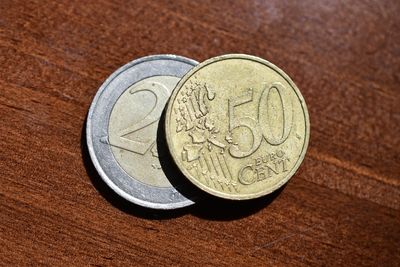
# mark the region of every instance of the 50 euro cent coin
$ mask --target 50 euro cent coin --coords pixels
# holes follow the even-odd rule
[[[308,111],[303,97],[294,82],[280,69],[268,61],[254,56],[239,54],[232,54],[212,58],[200,64],[187,73],[177,85],[168,103],[165,123],[168,146],[173,159],[180,170],[194,185],[211,194],[223,198],[236,200],[251,199],[263,196],[273,192],[288,182],[298,169],[304,158],[309,141],[310,127]]]

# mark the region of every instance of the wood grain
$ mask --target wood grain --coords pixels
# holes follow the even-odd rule
[[[0,265],[37,265],[78,266],[82,265],[213,266],[269,266],[274,265],[313,266],[400,266],[400,16],[400,5],[398,0],[328,1],[188,1],[14,1],[2,0],[0,7]],[[83,134],[85,118],[94,94],[109,74],[132,59],[151,54],[169,53],[182,55],[201,61],[210,57],[231,52],[247,53],[263,57],[285,70],[300,88],[308,104],[311,122],[311,138],[309,150],[299,171],[286,187],[272,197],[248,204],[228,205],[205,202],[188,209],[167,213],[143,209],[125,202],[116,196],[100,180],[88,158]]]

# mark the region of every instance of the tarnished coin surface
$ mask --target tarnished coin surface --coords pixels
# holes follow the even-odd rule
[[[160,162],[161,152],[157,148],[157,133],[162,112],[173,90],[181,77],[197,64],[195,60],[173,55],[156,55],[137,59],[125,65],[112,74],[102,85],[96,95],[90,108],[87,121],[87,142],[90,154],[95,167],[104,181],[118,194],[129,201],[142,206],[160,209],[172,209],[190,205],[194,203],[182,195],[171,184],[164,172]]]
[[[213,58],[201,63],[186,74],[178,84],[170,98],[166,115],[166,131],[168,147],[174,160],[179,168],[192,183],[207,192],[216,196],[229,199],[250,199],[269,194],[283,185],[291,178],[299,167],[305,155],[308,144],[310,127],[308,111],[302,95],[291,79],[280,69],[267,61],[257,57],[238,54],[233,54]]]

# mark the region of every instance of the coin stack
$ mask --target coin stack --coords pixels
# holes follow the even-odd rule
[[[303,97],[294,82],[280,69],[271,63],[258,57],[241,54],[229,54],[212,58],[200,63],[184,57],[173,55],[153,55],[134,60],[114,72],[100,87],[91,105],[87,120],[87,142],[90,155],[94,165],[104,182],[118,194],[127,200],[141,206],[158,209],[174,209],[194,204],[193,200],[181,191],[174,181],[178,177],[183,177],[196,187],[207,193],[224,199],[241,200],[257,198],[271,193],[286,183],[294,174],[303,160],[308,146],[310,127],[308,111]],[[170,173],[165,167],[172,161],[178,168]],[[168,149],[162,149],[163,143]]]

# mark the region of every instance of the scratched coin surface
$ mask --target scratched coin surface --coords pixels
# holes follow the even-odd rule
[[[310,127],[308,111],[302,95],[291,79],[280,69],[267,61],[257,57],[246,55],[234,54],[212,58],[200,64],[187,73],[178,84],[169,101],[165,123],[168,147],[174,160],[179,168],[191,182],[208,193],[227,199],[251,199],[271,193],[286,183],[294,174],[299,167],[305,155],[308,144]]]
[[[160,161],[163,151],[159,151],[158,147],[157,136],[160,118],[169,97],[181,77],[198,63],[188,58],[172,55],[156,55],[137,59],[123,66],[111,75],[100,88],[95,97],[90,108],[87,121],[87,141],[90,154],[95,167],[104,181],[118,194],[129,201],[142,206],[160,209],[172,209],[190,205],[194,203],[185,197],[177,191],[167,178]]]

